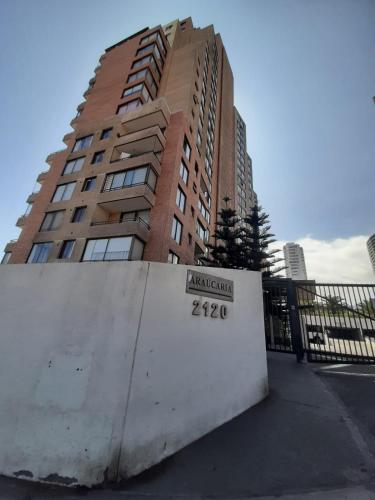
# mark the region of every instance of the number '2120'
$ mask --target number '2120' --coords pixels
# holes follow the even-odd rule
[[[215,303],[204,302],[203,304],[197,300],[193,300],[193,306],[192,315],[197,315],[195,316],[201,315],[202,309],[205,317],[209,317],[216,318],[226,319],[228,314],[226,305],[219,306],[219,304]]]

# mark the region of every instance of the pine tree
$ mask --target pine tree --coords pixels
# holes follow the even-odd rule
[[[214,267],[219,267],[235,269],[243,269],[242,239],[242,230],[239,225],[240,218],[237,215],[236,211],[228,206],[230,198],[226,196],[223,200],[226,206],[218,214],[216,225],[216,229],[213,235],[215,243],[206,245],[209,250],[209,257],[202,257],[201,259],[206,265]]]
[[[270,250],[268,248],[271,243],[275,242],[274,235],[270,231],[271,228],[269,220],[269,215],[263,211],[262,207],[256,203],[252,208],[248,216],[243,219],[243,222],[248,225],[243,228],[242,241],[242,248],[244,268],[248,270],[257,271],[261,271],[264,277],[269,277],[274,276],[286,267],[280,266],[273,269],[276,263],[281,262],[283,259],[276,256],[279,251],[278,249]]]

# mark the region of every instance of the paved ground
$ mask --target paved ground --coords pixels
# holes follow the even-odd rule
[[[292,355],[269,353],[270,396],[267,400],[184,449],[166,461],[124,484],[104,490],[69,490],[42,486],[4,478],[0,479],[0,500],[45,500],[56,498],[67,500],[89,499],[160,500],[184,499],[199,500],[208,499],[235,500],[255,497],[259,500],[281,499],[332,500],[375,500],[375,371],[373,367],[340,367],[327,369],[321,365],[296,363]]]

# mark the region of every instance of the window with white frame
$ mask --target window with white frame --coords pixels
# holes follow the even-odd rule
[[[201,198],[199,196],[198,207],[201,213],[207,222],[210,223],[210,213],[208,209],[205,206]]]
[[[63,175],[65,175],[73,173],[81,170],[85,159],[85,157],[80,157],[66,162],[63,172]]]
[[[186,196],[180,187],[178,187],[176,195],[176,204],[183,214],[184,212],[185,214]]]
[[[119,106],[118,106],[117,110],[117,114],[122,114],[133,110],[142,105],[142,101],[139,99],[135,99],[126,103]]]
[[[52,202],[56,202],[69,200],[71,197],[75,188],[76,182],[73,182],[69,183],[58,185],[55,191],[53,198],[52,197]]]
[[[173,218],[171,235],[172,239],[173,239],[179,244],[181,243],[182,233],[182,225],[181,223],[175,215]]]
[[[205,242],[207,242],[209,237],[209,233],[208,228],[207,230],[197,218],[196,223],[196,232],[197,234],[200,238],[202,240]]]
[[[40,231],[49,231],[56,230],[61,226],[65,210],[61,210],[59,211],[55,211],[46,213],[42,224],[40,228]]]
[[[83,137],[76,140],[73,150],[73,152],[74,152],[89,148],[91,144],[93,139],[93,135],[90,135]]]
[[[187,168],[183,160],[181,160],[180,167],[180,176],[186,185],[188,184],[188,179],[189,173]]]
[[[53,244],[52,242],[46,242],[42,243],[37,243],[33,245],[32,249],[27,262],[30,263],[46,263],[52,250]]]
[[[75,240],[65,240],[63,243],[61,250],[58,257],[60,259],[69,259],[71,258],[75,243]]]
[[[138,167],[140,168],[126,170],[107,175],[105,181],[103,191],[109,191],[121,189],[141,184],[147,184],[154,192],[156,184],[156,175],[150,166]]]
[[[183,149],[185,156],[189,161],[191,157],[191,147],[186,136],[185,135],[184,140]]]
[[[168,258],[168,262],[172,264],[178,264],[180,259],[178,255],[171,251],[169,251]]]
[[[110,238],[92,239],[88,240],[83,257],[83,261],[98,261],[121,260],[129,260],[132,241],[133,237],[131,235],[126,237],[118,237]]]

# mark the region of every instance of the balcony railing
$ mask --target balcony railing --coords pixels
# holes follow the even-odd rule
[[[91,222],[91,226],[105,225],[110,224],[116,224],[130,222],[137,222],[146,227],[146,229],[150,230],[150,226],[149,225],[145,220],[140,217],[136,216],[124,216],[122,219],[106,221],[95,221]]]
[[[154,192],[154,188],[149,184],[146,182],[139,182],[137,183],[128,184],[124,185],[115,187],[103,188],[102,192],[109,192],[121,190],[128,188],[134,187],[142,185],[147,185],[152,192]]]

